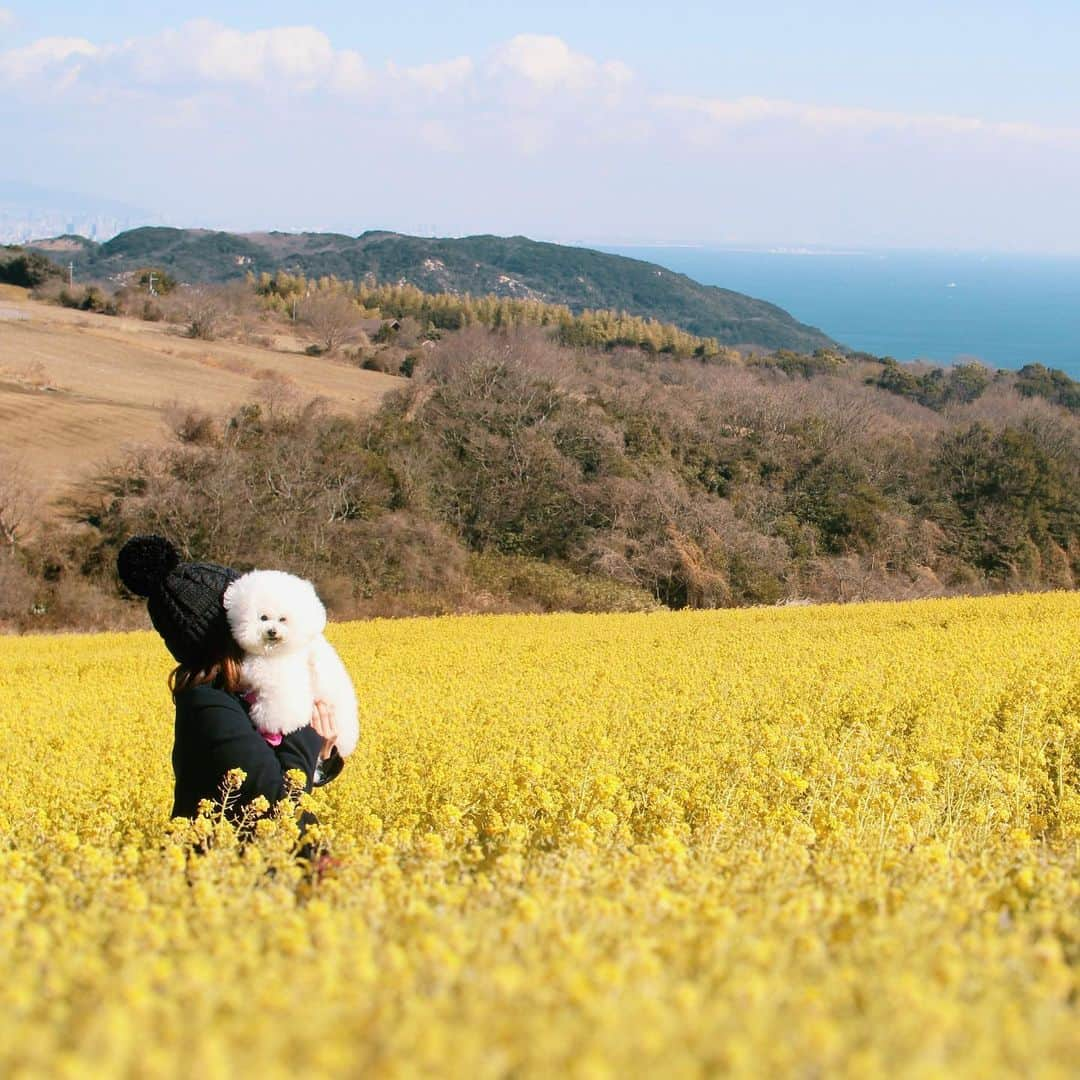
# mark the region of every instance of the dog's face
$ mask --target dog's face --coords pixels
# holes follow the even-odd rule
[[[326,621],[325,610],[310,582],[280,571],[253,571],[239,578],[227,587],[223,601],[232,635],[246,654],[257,655],[290,652],[305,646],[325,629]]]

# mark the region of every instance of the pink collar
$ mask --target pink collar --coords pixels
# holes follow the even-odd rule
[[[270,746],[275,747],[281,744],[283,737],[281,733],[264,732],[256,727],[262,737]],[[257,691],[252,690],[242,695],[242,699],[249,707],[255,703],[258,699]]]

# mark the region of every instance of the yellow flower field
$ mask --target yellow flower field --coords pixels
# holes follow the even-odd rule
[[[1080,1045],[1080,594],[908,604],[638,615],[481,617],[338,625],[331,632],[361,692],[362,744],[339,780],[311,796],[340,867],[314,885],[287,855],[291,822],[279,819],[242,853],[224,835],[206,857],[187,854],[196,827],[170,828],[172,716],[165,649],[153,634],[0,638],[0,1074],[7,1076],[627,1076],[1076,1076]],[[224,834],[211,815],[197,828]]]

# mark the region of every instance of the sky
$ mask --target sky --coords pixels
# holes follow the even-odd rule
[[[425,1],[189,4],[182,9],[122,2],[99,6],[65,0],[0,0],[0,183],[58,189],[139,207],[172,224],[238,229],[389,229],[445,235],[491,232],[570,242],[1004,251],[1080,254],[1080,67],[1075,61],[1080,5],[1062,2],[860,3],[682,3],[664,10],[654,2],[474,2],[456,7]]]

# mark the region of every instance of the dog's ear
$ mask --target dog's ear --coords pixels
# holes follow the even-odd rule
[[[237,590],[236,587],[240,579],[237,579],[230,583],[227,587],[223,595],[222,602],[224,608],[226,612],[230,611],[235,600]]]

